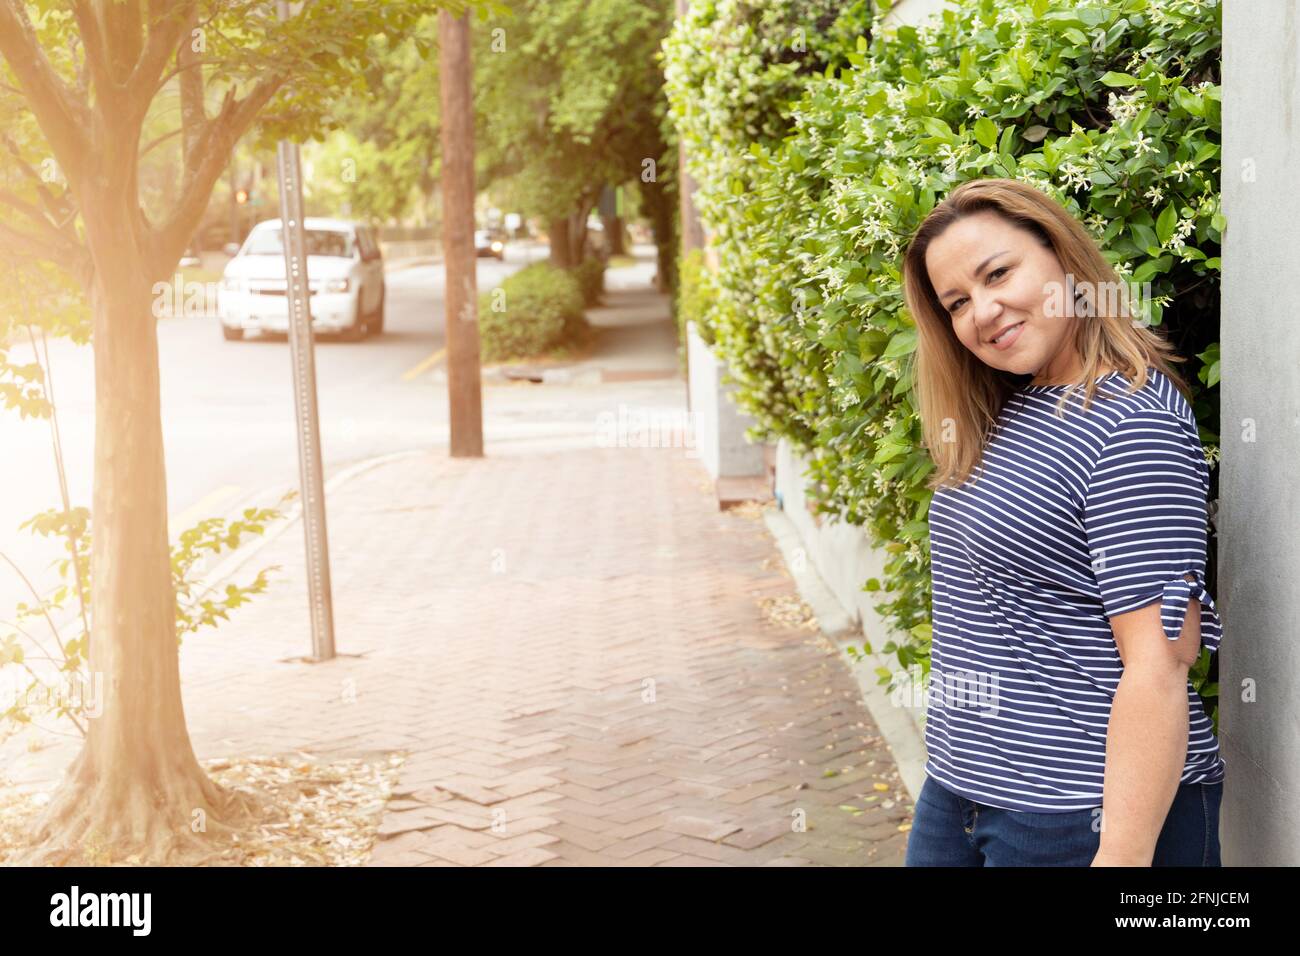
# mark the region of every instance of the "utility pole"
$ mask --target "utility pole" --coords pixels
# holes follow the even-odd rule
[[[477,318],[476,253],[474,245],[474,211],[475,185],[469,20],[467,14],[455,18],[447,10],[439,10],[440,61],[443,223],[442,239],[445,268],[445,325],[446,333],[451,457],[482,457],[483,451],[480,352]]]
[[[229,207],[229,222],[230,234],[226,245],[240,242],[238,190],[235,150],[232,148],[231,160],[229,168],[229,188],[230,192]]]

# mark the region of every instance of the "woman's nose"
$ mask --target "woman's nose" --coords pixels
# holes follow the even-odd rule
[[[986,330],[991,331],[991,327],[1001,315],[1002,307],[996,294],[982,294],[976,291],[972,296],[972,307],[976,326],[982,333]]]

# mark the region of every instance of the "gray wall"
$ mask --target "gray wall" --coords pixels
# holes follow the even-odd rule
[[[1220,658],[1220,740],[1227,771],[1222,818],[1223,864],[1300,865],[1300,655],[1300,481],[1300,323],[1293,294],[1300,274],[1300,137],[1296,113],[1300,106],[1300,15],[1294,0],[1228,0],[1224,8],[1222,194],[1227,225],[1223,245],[1220,512],[1219,594],[1215,595],[1225,625]]]
[[[763,445],[750,443],[745,437],[746,430],[754,424],[753,417],[737,408],[732,395],[738,389],[735,383],[727,381],[727,366],[700,337],[692,320],[686,323],[688,355],[689,408],[695,448],[701,461],[713,479],[760,476],[766,472]]]
[[[896,27],[900,25],[916,26],[926,19],[940,12],[946,7],[953,7],[961,5],[955,0],[900,0],[886,15],[884,22],[887,27]]]

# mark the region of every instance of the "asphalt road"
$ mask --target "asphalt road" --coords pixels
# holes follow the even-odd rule
[[[203,518],[234,514],[253,504],[270,504],[298,483],[297,439],[289,345],[285,337],[225,342],[215,316],[167,318],[159,321],[161,396],[171,539]],[[443,347],[443,267],[439,264],[393,269],[389,266],[385,333],[357,343],[320,340],[314,350],[326,479],[357,460],[447,440],[446,386],[436,381],[437,354]],[[0,414],[0,444],[6,461],[4,491],[0,498],[0,549],[43,591],[58,584],[58,574],[49,563],[64,556],[63,544],[35,537],[17,525],[37,512],[61,506],[48,422]],[[93,472],[93,356],[90,348],[51,340],[50,358],[71,502],[90,508]],[[490,288],[511,272],[546,254],[543,247],[514,245],[504,261],[478,259],[478,289]],[[0,560],[0,622],[12,621],[15,602],[31,599],[30,592],[7,562]],[[10,350],[11,362],[32,361],[30,346],[15,343]]]

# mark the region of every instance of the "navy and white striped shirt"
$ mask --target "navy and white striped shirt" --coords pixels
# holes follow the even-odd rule
[[[936,489],[929,510],[932,574],[932,656],[926,725],[927,773],[935,782],[975,802],[1010,810],[1062,812],[1102,806],[1107,720],[1123,668],[1108,617],[1159,601],[1166,638],[1178,639],[1191,597],[1200,600],[1202,645],[1216,651],[1221,637],[1221,619],[1205,586],[1208,468],[1192,409],[1167,376],[1151,367],[1145,387],[1129,395],[1129,378],[1116,370],[1100,377],[1092,405],[1084,414],[1082,389],[1074,390],[1058,418],[1054,411],[1068,385],[1022,386],[1007,400],[972,478],[960,487]],[[1181,783],[1218,782],[1226,775],[1211,722],[1188,681],[1189,743]]]

